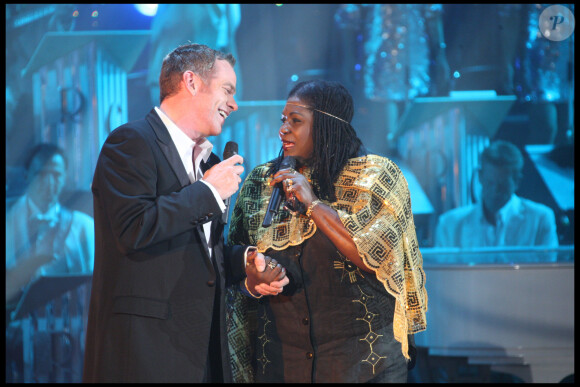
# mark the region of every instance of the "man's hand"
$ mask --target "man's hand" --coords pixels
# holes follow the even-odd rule
[[[215,165],[204,173],[203,180],[212,185],[218,192],[222,200],[224,200],[233,195],[239,188],[239,184],[241,183],[241,179],[240,175],[243,173],[244,169],[243,165],[237,165],[243,163],[243,157],[239,155],[235,155]]]
[[[263,254],[256,251],[249,251],[247,258],[247,264],[246,269],[248,289],[254,294],[256,292],[262,295],[276,295],[282,292],[284,286],[288,284],[289,280],[283,267],[270,257],[265,257]]]

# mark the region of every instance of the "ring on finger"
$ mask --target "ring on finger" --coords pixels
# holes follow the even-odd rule
[[[293,180],[289,178],[288,178],[284,180],[285,184],[288,189],[293,186]]]
[[[272,270],[276,268],[277,265],[278,264],[272,261],[271,260],[268,264],[268,265]]]

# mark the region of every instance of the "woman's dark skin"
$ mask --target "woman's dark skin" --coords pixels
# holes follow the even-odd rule
[[[296,97],[290,97],[287,102],[282,114],[282,124],[279,133],[283,146],[284,156],[293,156],[300,164],[307,164],[307,160],[311,157],[314,149],[312,135],[313,111],[309,109],[307,104]],[[313,209],[311,216],[316,225],[333,243],[342,254],[363,271],[374,272],[364,264],[359,254],[355,243],[341,221],[337,212],[327,205],[320,202]],[[282,184],[287,200],[293,195],[308,208],[312,203],[318,199],[314,193],[310,184],[305,176],[292,169],[283,169],[275,173],[270,183],[273,186],[288,179],[293,182],[290,186],[283,182]]]
[[[275,281],[281,281],[285,278],[286,270],[274,259],[268,256],[264,256],[265,262],[265,271],[259,272],[254,262],[257,255],[257,250],[250,250],[247,255],[247,269],[253,273],[255,277],[249,276],[246,278],[247,290],[256,297],[260,297],[260,295],[255,288],[261,283],[271,283]],[[262,292],[269,293],[266,295],[278,295],[282,290],[276,291],[269,291],[265,288],[262,288]],[[271,262],[272,266],[268,266]],[[255,282],[252,278],[256,278]]]

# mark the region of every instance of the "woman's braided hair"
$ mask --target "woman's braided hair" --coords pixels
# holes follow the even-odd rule
[[[313,128],[312,132],[314,149],[312,156],[307,162],[312,171],[312,180],[317,183],[312,185],[316,195],[322,199],[332,202],[336,201],[334,185],[340,173],[348,160],[356,155],[362,143],[350,123],[354,114],[354,105],[352,97],[346,88],[341,84],[334,81],[313,80],[301,82],[294,86],[289,93],[288,98],[297,97],[309,107],[313,109]],[[283,149],[279,156],[274,162],[270,171],[274,173],[278,170],[283,157]]]

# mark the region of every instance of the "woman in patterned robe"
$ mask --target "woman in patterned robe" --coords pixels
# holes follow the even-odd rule
[[[354,112],[352,97],[343,86],[335,82],[309,81],[297,84],[291,91],[282,114],[282,124],[279,133],[283,148],[279,157],[252,170],[243,185],[233,211],[228,243],[254,245],[285,267],[290,283],[280,295],[253,299],[230,288],[228,325],[234,380],[241,382],[404,382],[414,354],[413,334],[426,329],[427,296],[421,255],[418,246],[407,183],[399,168],[387,158],[367,153],[350,123]],[[282,186],[286,202],[274,217],[271,226],[263,227],[263,220],[275,185]],[[279,169],[286,156],[291,156],[296,162],[295,167]]]

